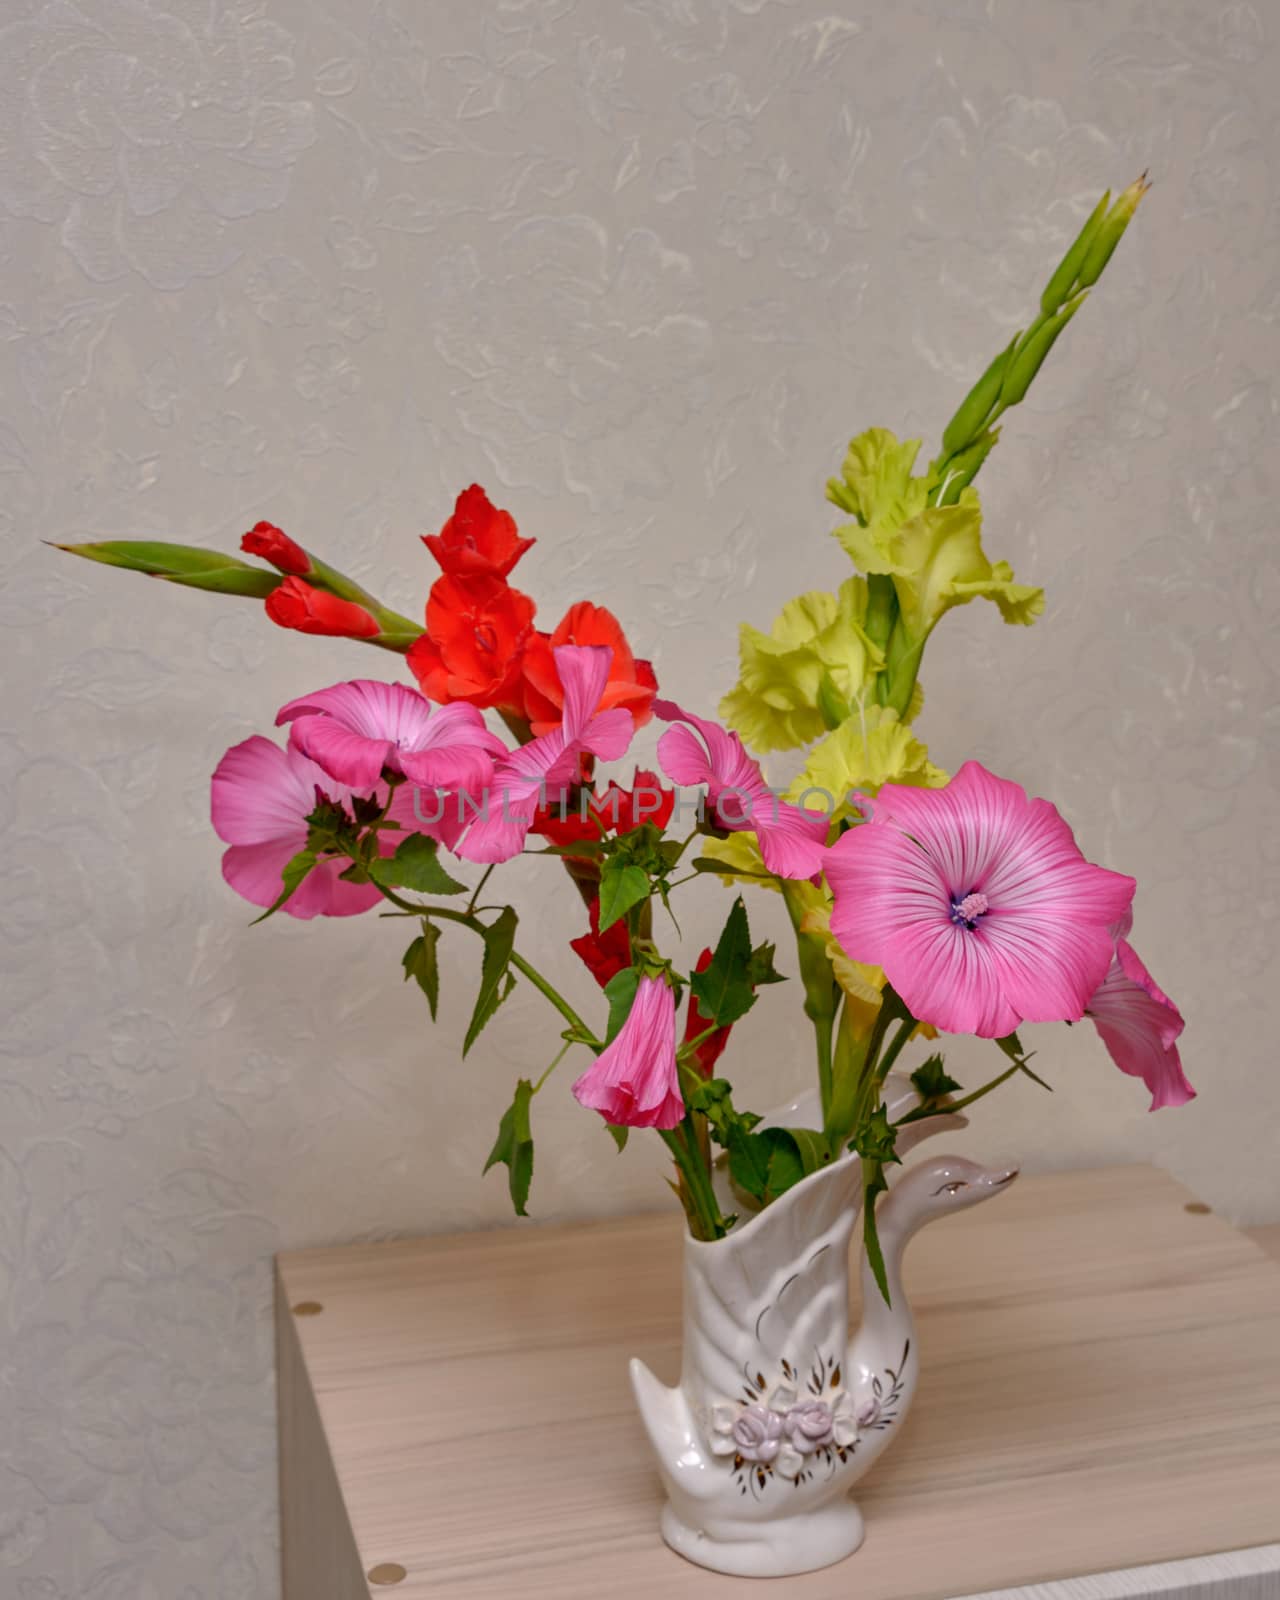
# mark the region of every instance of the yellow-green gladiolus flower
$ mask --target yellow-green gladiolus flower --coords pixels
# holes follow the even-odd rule
[[[823,705],[832,703],[831,688],[845,703],[855,703],[884,660],[864,630],[867,602],[866,582],[856,576],[842,584],[838,594],[816,591],[794,598],[781,610],[768,634],[744,624],[740,631],[740,681],[720,703],[720,716],[754,750],[767,751],[803,747],[829,728]]]

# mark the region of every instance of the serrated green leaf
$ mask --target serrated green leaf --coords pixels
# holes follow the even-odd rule
[[[944,1069],[943,1057],[939,1054],[933,1054],[909,1076],[923,1103],[939,1099],[962,1090],[962,1085],[948,1075]]]
[[[752,954],[747,912],[740,896],[732,907],[709,965],[703,972],[691,974],[690,983],[701,1013],[707,1020],[721,1026],[733,1023],[750,1009],[755,999],[749,975]]]
[[[786,981],[786,975],[779,973],[774,965],[774,958],[776,947],[772,942],[766,942],[756,947],[751,953],[748,964],[748,980],[753,988]]]
[[[601,873],[599,901],[599,930],[602,934],[633,907],[649,897],[650,877],[642,867],[629,863],[623,858],[616,856],[605,860]]]
[[[727,1138],[730,1174],[734,1182],[743,1190],[763,1203],[769,1192],[769,1171],[772,1149],[768,1140],[758,1133],[748,1131],[736,1125],[729,1128]]]
[[[507,1164],[509,1191],[517,1216],[528,1216],[527,1205],[533,1171],[534,1149],[530,1119],[530,1108],[533,1091],[533,1083],[523,1078],[518,1081],[512,1103],[501,1119],[497,1138],[483,1169],[486,1174],[497,1163]]]
[[[437,842],[422,834],[410,832],[400,843],[393,857],[376,857],[368,864],[368,872],[374,882],[388,889],[406,888],[415,893],[449,895],[463,892],[466,886],[451,877],[439,863]]]
[[[296,853],[282,870],[282,893],[261,915],[254,919],[251,925],[256,925],[271,916],[286,903],[301,884],[318,863],[318,858],[315,852],[309,849]]]
[[[604,994],[609,1004],[609,1014],[605,1037],[606,1043],[611,1042],[617,1035],[630,1013],[642,974],[638,967],[630,967],[619,972],[604,986]]]
[[[439,974],[437,950],[441,932],[437,925],[425,919],[422,923],[422,934],[412,941],[402,960],[405,980],[412,978],[416,981],[427,999],[432,1020],[436,1020],[439,994]]]
[[[863,1160],[879,1165],[899,1162],[896,1152],[897,1127],[889,1121],[886,1107],[882,1104],[876,1107],[852,1138],[850,1145]]]
[[[485,929],[480,988],[463,1044],[462,1053],[464,1058],[487,1023],[515,986],[515,981],[509,970],[518,918],[514,908],[506,906],[494,922]]]

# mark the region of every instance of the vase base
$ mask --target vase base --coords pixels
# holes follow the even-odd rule
[[[669,1547],[693,1563],[728,1575],[763,1578],[795,1575],[833,1565],[854,1553],[864,1540],[863,1516],[854,1502],[844,1497],[815,1510],[766,1521],[745,1520],[738,1522],[718,1517],[707,1519],[710,1526],[695,1529],[682,1521],[669,1501],[664,1507],[661,1520],[661,1534]]]

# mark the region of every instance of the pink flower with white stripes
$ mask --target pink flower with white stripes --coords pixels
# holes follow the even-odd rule
[[[672,701],[655,700],[654,711],[664,721],[690,725],[669,728],[659,741],[658,755],[665,774],[675,783],[691,786],[706,784],[711,819],[729,831],[755,832],[764,863],[770,872],[787,879],[808,879],[822,870],[829,824],[829,816],[782,801],[768,786],[757,763],[746,753],[739,736],[710,721],[684,711]]]
[[[305,695],[288,703],[277,713],[276,724],[292,723],[289,743],[342,783],[363,790],[378,782],[384,768],[426,787],[479,789],[491,778],[496,760],[508,754],[504,743],[485,726],[482,714],[473,706],[461,702],[435,708],[417,690],[401,684],[356,679]]]
[[[462,858],[481,863],[503,862],[520,853],[540,805],[556,800],[563,791],[580,779],[583,754],[611,761],[622,756],[630,744],[635,726],[631,712],[621,707],[608,710],[598,709],[607,686],[613,651],[606,646],[563,646],[554,649],[554,658],[564,697],[561,725],[511,752],[495,769],[479,814],[455,848]]]
[[[1128,1075],[1141,1078],[1152,1095],[1151,1110],[1184,1104],[1197,1096],[1182,1068],[1177,1042],[1185,1022],[1173,1001],[1160,989],[1126,938],[1132,923],[1128,914],[1114,927],[1115,951],[1107,974],[1088,1002],[1087,1013],[1117,1067]]]
[[[851,960],[880,966],[915,1018],[949,1032],[1004,1038],[1025,1021],[1079,1021],[1107,972],[1115,942],[1110,928],[1125,914],[1134,893],[1135,880],[1086,862],[1057,808],[970,761],[941,789],[886,784],[874,799],[871,820],[847,831],[829,851],[825,870],[835,898],[830,927]]]
[[[664,977],[641,977],[630,1011],[618,1034],[573,1086],[573,1094],[583,1106],[599,1111],[614,1126],[672,1129],[682,1121],[685,1110],[679,1087],[676,1056],[675,993]]]

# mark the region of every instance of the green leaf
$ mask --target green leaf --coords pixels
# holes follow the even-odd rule
[[[439,863],[437,842],[417,832],[406,835],[391,858],[376,857],[369,863],[368,872],[374,882],[388,889],[405,888],[417,893],[450,895],[463,892],[466,886],[451,877]]]
[[[805,1175],[803,1163],[795,1143],[789,1138],[769,1139],[771,1150],[768,1166],[768,1199],[775,1199],[802,1179]],[[784,1133],[787,1131],[778,1129],[768,1133]]]
[[[601,874],[599,901],[599,930],[602,934],[636,905],[648,898],[650,891],[650,878],[644,868],[630,863],[619,855],[605,860]]]
[[[509,970],[518,918],[514,908],[507,906],[484,932],[484,947],[480,986],[474,1010],[463,1043],[462,1053],[464,1058],[487,1023],[515,986],[515,980]]]
[[[506,1164],[509,1170],[509,1191],[517,1216],[526,1216],[533,1169],[534,1149],[530,1121],[530,1109],[533,1087],[530,1081],[522,1078],[518,1081],[512,1103],[501,1119],[497,1138],[483,1169],[486,1174],[496,1163]]]
[[[1025,1053],[1016,1033],[999,1038],[995,1042],[1003,1053],[1020,1068],[1023,1073],[1048,1092],[1053,1092],[1052,1086],[1031,1069],[1028,1064],[1029,1058]]]
[[[604,993],[609,1005],[609,1015],[605,1038],[607,1043],[613,1040],[625,1022],[633,1005],[642,973],[638,967],[630,967],[619,972],[605,985]]]
[[[880,1104],[855,1133],[849,1145],[865,1160],[880,1166],[887,1162],[899,1162],[895,1148],[898,1129],[889,1122],[886,1106]]]
[[[721,1025],[731,1024],[750,1009],[755,999],[750,979],[752,955],[747,914],[744,902],[739,895],[731,909],[709,966],[703,972],[691,974],[690,983],[701,1013],[708,1021]]]
[[[588,858],[598,858],[602,853],[602,842],[597,839],[586,838],[565,843],[548,844],[540,850],[529,853],[562,856],[574,856]]]
[[[801,1161],[804,1176],[807,1176],[832,1162],[833,1154],[830,1144],[823,1133],[813,1130],[801,1128],[791,1128],[785,1130],[795,1146]]]
[[[768,1195],[770,1163],[773,1151],[769,1140],[760,1134],[748,1131],[736,1125],[728,1129],[729,1169],[734,1182],[747,1193],[763,1203]]]
[[[726,1136],[716,1142],[727,1143],[731,1176],[740,1187],[764,1204],[771,1203],[796,1184],[832,1160],[832,1152],[824,1136],[815,1130],[782,1128],[752,1128],[759,1119],[750,1114],[739,1116],[729,1106],[727,1118],[722,1112],[727,1100],[726,1094],[721,1101],[721,1121]]]
[[[753,988],[786,981],[786,975],[778,972],[773,964],[776,947],[771,941],[758,946],[752,951],[749,959],[747,972],[748,980]]]
[[[292,857],[282,870],[282,893],[261,915],[254,919],[251,925],[256,925],[272,915],[285,904],[318,863],[318,856],[313,850],[305,849]]]
[[[436,1020],[439,994],[439,973],[437,951],[441,931],[438,926],[426,919],[422,919],[422,934],[413,940],[402,958],[405,980],[412,978],[416,981],[427,999],[432,1020]]]
[[[886,1267],[878,1232],[876,1213],[876,1201],[880,1193],[887,1192],[888,1186],[881,1167],[874,1163],[869,1169],[864,1191],[863,1220],[864,1247],[867,1259],[886,1305],[891,1304]]]
[[[619,1152],[625,1149],[630,1131],[628,1126],[610,1124],[606,1122],[605,1126],[607,1131],[613,1139]]]
[[[962,1089],[962,1085],[945,1073],[943,1058],[940,1054],[933,1054],[911,1074],[911,1081],[923,1102],[937,1100]]]
[[[691,863],[692,869],[700,873],[714,873],[721,876],[734,876],[770,882],[776,881],[775,876],[765,871],[758,871],[740,867],[714,857],[701,856],[694,859]]]

